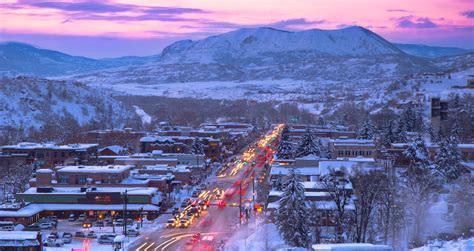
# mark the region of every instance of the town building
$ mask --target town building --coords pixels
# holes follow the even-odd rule
[[[16,145],[12,145],[2,146],[1,149],[2,155],[10,155],[27,154],[27,162],[34,165],[39,168],[51,168],[57,165],[72,164],[81,164],[94,163],[97,161],[98,153],[98,144],[78,144],[58,145],[50,143],[46,144],[40,143],[23,142]]]
[[[32,231],[0,231],[0,250],[5,251],[43,251],[42,244],[41,232]]]
[[[361,156],[371,158],[377,159],[377,148],[374,140],[352,139],[332,139],[330,143],[331,152],[334,158],[353,158]]]

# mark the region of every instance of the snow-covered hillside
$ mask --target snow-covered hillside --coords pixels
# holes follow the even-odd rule
[[[447,47],[431,46],[419,44],[393,44],[403,51],[408,54],[424,58],[429,58],[431,59],[441,57],[459,55],[464,54],[472,52],[472,50],[468,50],[460,48],[454,47]]]
[[[0,126],[5,127],[22,128],[27,129],[31,127],[38,128],[47,123],[52,123],[67,119],[71,119],[81,125],[94,122],[103,123],[111,127],[118,127],[125,124],[128,120],[138,119],[132,109],[126,107],[121,103],[112,97],[108,92],[76,82],[56,81],[30,77],[24,77],[8,78],[4,77],[0,79]]]
[[[0,43],[0,76],[14,76],[18,74],[38,76],[52,76],[76,74],[110,68],[118,67],[128,65],[140,65],[157,60],[157,56],[143,57],[126,57],[106,59],[102,59],[98,60],[84,57],[74,56],[51,50],[42,49],[26,44],[13,42]]]

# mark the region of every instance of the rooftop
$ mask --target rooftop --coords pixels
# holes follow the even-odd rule
[[[78,172],[89,173],[120,173],[131,169],[133,167],[129,165],[119,165],[97,166],[89,166],[77,165],[75,166],[61,166],[57,167],[58,171],[59,172],[63,173],[68,172],[74,173]]]
[[[33,149],[47,149],[66,150],[85,150],[89,148],[96,147],[99,145],[97,144],[86,144],[78,143],[76,144],[58,145],[54,143],[39,143],[27,142],[23,142],[15,145],[8,145],[0,147],[3,149],[9,148],[7,149],[20,149],[24,150]]]
[[[126,190],[128,195],[147,195],[151,196],[157,193],[159,189],[152,187],[96,187],[96,190],[93,191],[89,189],[85,192],[81,192],[81,187],[54,187],[52,192],[46,192],[42,193],[37,191],[36,187],[32,187],[21,194],[36,194],[40,195],[49,194],[61,195],[76,194],[84,194],[90,192],[99,193],[103,192],[104,193],[111,193],[115,192],[124,193]]]

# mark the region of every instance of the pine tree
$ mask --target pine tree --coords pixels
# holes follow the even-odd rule
[[[204,154],[204,147],[199,138],[197,136],[193,141],[192,146],[191,153],[196,154]]]
[[[321,156],[321,150],[313,138],[312,135],[311,130],[307,129],[296,151],[296,157],[303,157],[309,155]]]
[[[397,129],[395,133],[395,139],[396,143],[406,143],[407,141],[407,132],[405,122],[402,120],[400,120],[398,124]]]
[[[435,158],[436,168],[447,180],[451,182],[457,179],[461,174],[462,167],[461,160],[461,156],[460,152],[458,148],[458,142],[455,136],[451,136],[444,139],[440,141],[439,146],[440,147],[437,153]]]
[[[393,143],[395,143],[396,139],[395,134],[393,131],[392,124],[390,121],[384,128],[384,130],[382,134],[382,143],[383,145],[388,147]]]
[[[279,191],[283,190],[284,183],[283,181],[283,177],[281,173],[282,172],[280,172],[276,179],[273,182],[273,189]]]
[[[415,140],[405,151],[406,157],[410,159],[411,164],[400,175],[406,198],[410,208],[410,210],[414,218],[414,224],[413,239],[416,245],[421,244],[421,237],[423,216],[426,212],[429,206],[429,203],[435,193],[439,191],[440,185],[439,175],[433,171],[433,165],[429,157],[428,150],[423,139],[418,135]]]
[[[277,154],[279,159],[290,159],[294,158],[293,146],[290,141],[288,133],[282,134],[281,139],[277,149]]]
[[[276,222],[280,233],[288,244],[297,247],[307,247],[310,241],[309,232],[307,224],[307,208],[305,204],[305,200],[304,189],[301,176],[300,176],[293,167],[284,180],[284,185],[282,197],[279,201],[279,207],[276,214]]]
[[[374,139],[374,134],[375,130],[373,125],[371,124],[370,120],[366,120],[361,130],[360,130],[358,138],[361,139]]]

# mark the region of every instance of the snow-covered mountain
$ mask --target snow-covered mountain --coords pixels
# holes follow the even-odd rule
[[[99,123],[107,127],[119,127],[133,120],[139,120],[132,109],[125,106],[117,100],[108,92],[97,88],[93,88],[77,82],[48,80],[34,77],[24,77],[20,76],[14,78],[0,77],[0,128],[10,127],[27,129],[31,127],[38,128],[48,123],[57,124],[65,123],[64,121],[74,121],[81,125],[92,123]]]
[[[453,47],[447,47],[431,46],[419,44],[393,44],[403,51],[408,54],[423,58],[427,58],[431,59],[436,58],[448,56],[462,55],[463,54],[474,52],[473,50],[469,50],[461,48]]]
[[[331,81],[345,81],[372,80],[376,82],[386,81],[403,75],[426,71],[435,70],[434,66],[427,60],[412,56],[405,53],[392,44],[376,34],[361,27],[350,27],[337,30],[320,30],[314,29],[305,31],[293,32],[278,30],[270,28],[246,28],[210,37],[197,41],[186,40],[175,42],[163,50],[160,60],[145,65],[121,67],[88,74],[82,74],[74,77],[87,83],[111,85],[120,84],[143,84],[201,82],[210,81],[227,81],[276,80],[286,79],[312,81],[326,80]]]
[[[212,36],[202,40],[196,41],[185,40],[174,43],[164,49],[162,55],[168,62],[205,63],[232,63],[233,60],[263,56],[273,53],[306,52],[314,55],[327,56],[365,56],[388,55],[402,55],[403,52],[386,40],[374,33],[364,28],[356,26],[335,30],[326,30],[314,29],[296,32],[284,31],[271,28],[246,28],[226,33],[216,36]]]
[[[51,50],[41,49],[27,44],[14,42],[5,42],[0,44],[0,75],[14,76],[20,74],[24,75],[45,76],[54,76],[76,74],[117,67],[128,65],[140,65],[157,60],[157,56],[141,57],[127,57],[104,59],[98,60],[84,57],[74,56]]]

